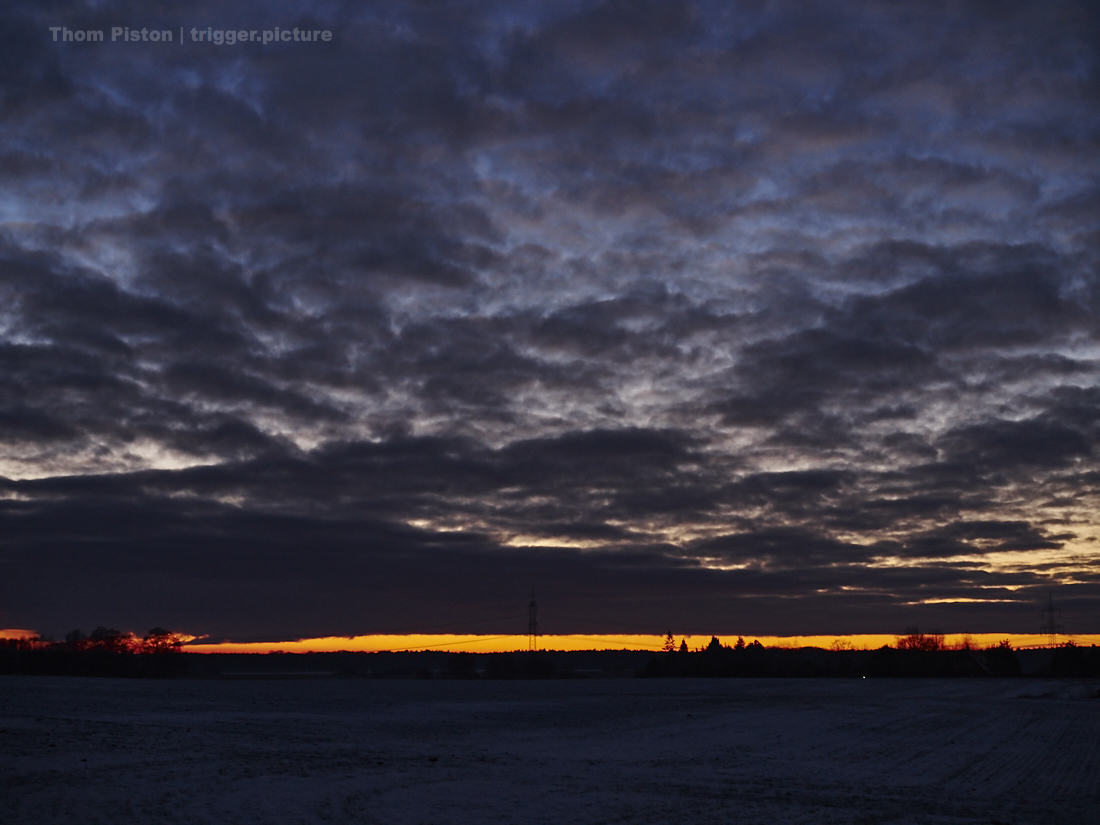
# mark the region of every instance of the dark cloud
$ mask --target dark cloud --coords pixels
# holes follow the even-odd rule
[[[979,466],[993,470],[1027,467],[1053,467],[1066,466],[1075,459],[1086,457],[1091,453],[1090,444],[1078,431],[1059,425],[1033,420],[1018,421],[998,421],[994,423],[973,425],[946,434],[943,440],[945,447],[956,459],[971,462]]]
[[[843,564],[869,560],[873,554],[872,549],[832,539],[817,533],[799,529],[783,528],[775,528],[749,533],[728,535],[704,541],[692,548],[695,553],[714,554],[726,561],[770,567],[816,567],[834,563]]]
[[[879,3],[326,4],[66,3],[9,2],[0,13],[0,167],[6,184],[0,204],[0,626],[169,625],[226,637],[365,632],[507,614],[535,582],[560,609],[560,629],[710,632],[835,632],[938,625],[948,629],[1033,630],[1039,594],[1055,587],[1083,625],[1094,620],[1100,292],[1097,220],[1100,75],[1093,5],[969,2],[938,10]],[[319,44],[54,43],[48,27],[199,26],[329,28],[334,40]]]

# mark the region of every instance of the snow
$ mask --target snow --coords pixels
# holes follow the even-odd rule
[[[864,679],[710,680],[415,681],[411,680],[155,681],[0,676],[0,820],[7,824],[88,823],[778,823],[1100,823],[1100,700],[1086,698],[1096,685],[1031,679],[885,680]]]

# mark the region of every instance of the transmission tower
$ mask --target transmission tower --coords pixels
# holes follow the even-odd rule
[[[1048,590],[1048,606],[1042,610],[1043,615],[1047,617],[1047,622],[1040,628],[1040,632],[1049,636],[1050,644],[1051,647],[1056,647],[1058,643],[1058,636],[1065,633],[1064,627],[1056,622],[1061,615],[1061,611],[1055,608],[1053,601],[1052,595]]]
[[[528,636],[529,638],[529,650],[533,651],[537,650],[538,638],[537,603],[535,599],[535,590],[532,586],[531,595],[529,606]]]

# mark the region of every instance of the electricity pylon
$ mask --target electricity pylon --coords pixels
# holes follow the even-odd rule
[[[1040,632],[1049,635],[1050,647],[1056,647],[1058,643],[1058,635],[1065,633],[1064,627],[1057,623],[1057,618],[1061,616],[1061,611],[1055,608],[1053,601],[1052,595],[1048,590],[1048,606],[1042,610],[1043,615],[1049,618],[1047,622],[1040,628]]]
[[[532,586],[531,595],[531,599],[529,605],[529,619],[528,626],[529,650],[533,651],[537,650],[538,638],[537,603],[535,599],[535,593],[534,586]]]

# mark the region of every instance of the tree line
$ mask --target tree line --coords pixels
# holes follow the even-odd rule
[[[183,639],[180,635],[159,627],[151,629],[144,637],[138,637],[132,633],[124,633],[112,628],[100,626],[85,635],[81,630],[75,629],[66,634],[63,644],[66,649],[74,651],[99,651],[124,654],[154,654],[177,653],[181,651]]]
[[[180,654],[184,639],[180,634],[158,627],[141,636],[101,626],[86,634],[78,629],[68,632],[62,642],[40,637],[0,640],[0,674],[138,677],[168,677],[185,675],[187,671],[186,657]]]

